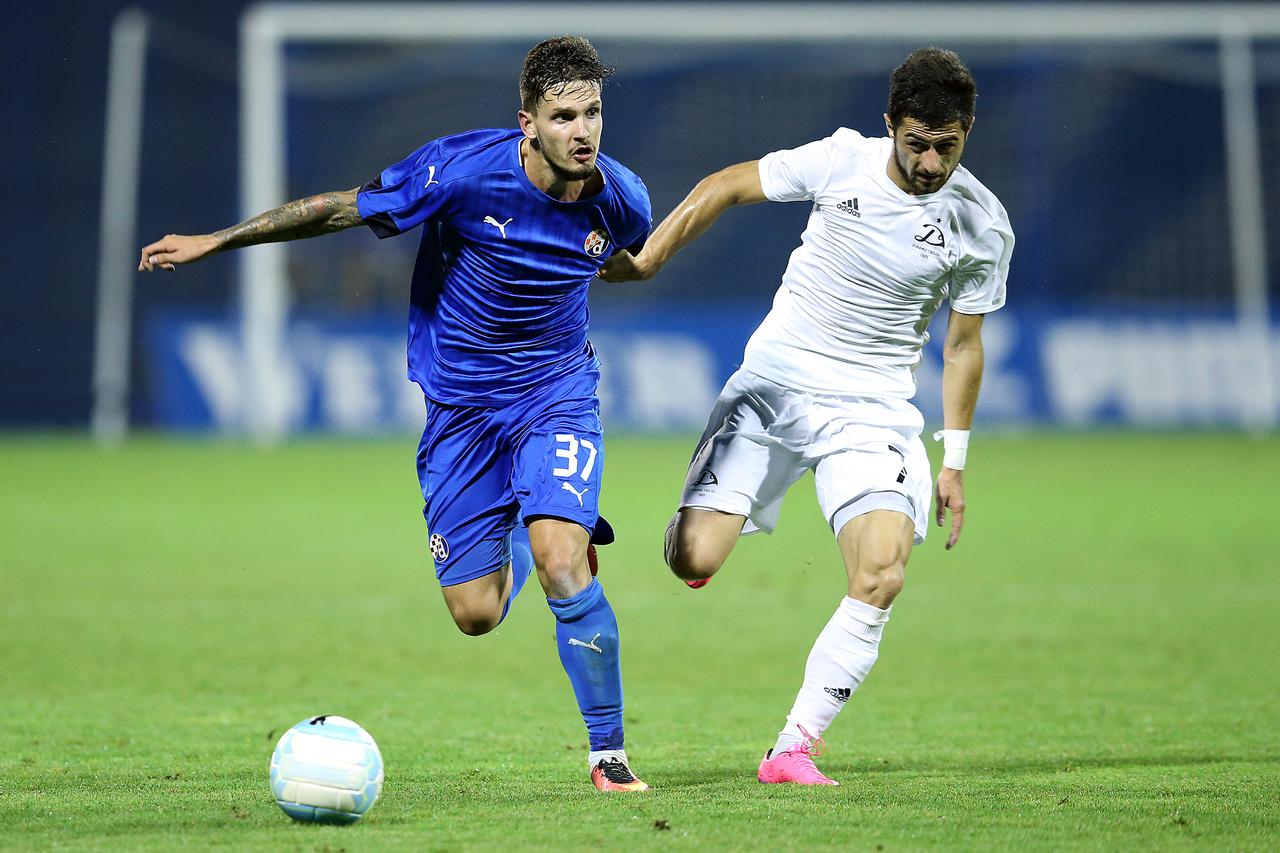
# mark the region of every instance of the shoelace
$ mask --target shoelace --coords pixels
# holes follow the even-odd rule
[[[599,766],[603,774],[608,781],[621,784],[630,783],[636,781],[635,777],[630,771],[626,764],[618,760],[614,759],[601,761]]]
[[[800,750],[808,756],[813,757],[821,756],[825,749],[825,741],[820,736],[815,737],[802,726],[796,724],[805,740],[800,743]]]

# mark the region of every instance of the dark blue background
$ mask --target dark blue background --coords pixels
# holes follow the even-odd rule
[[[1185,310],[1221,310],[1230,306],[1231,277],[1216,57],[1209,43],[1147,57],[1135,48],[1123,73],[1115,73],[1114,58],[1063,48],[1010,48],[993,60],[957,47],[975,69],[980,85],[979,122],[965,163],[1003,199],[1019,237],[1009,302],[1029,309],[1100,313],[1167,304]],[[123,3],[75,0],[6,10],[3,158],[7,208],[3,258],[4,301],[0,311],[0,425],[84,425],[89,412],[107,51],[110,24]],[[699,177],[720,166],[824,135],[839,123],[876,133],[888,69],[906,46],[877,48],[885,57],[874,74],[862,77],[777,47],[708,60],[699,92],[669,90],[670,78],[622,62],[609,96],[605,149],[637,170],[652,188],[655,214],[665,214]],[[238,220],[237,30],[245,2],[135,3],[153,14],[138,240],[212,230]],[[591,297],[603,309],[673,307],[693,290],[699,297],[757,304],[762,314],[806,216],[805,205],[764,205],[734,213],[735,223],[689,249],[677,270],[646,288],[600,289]],[[337,95],[291,101],[291,195],[356,185],[430,137],[462,129],[424,114],[384,123],[361,98]],[[364,233],[341,236],[289,256],[300,272],[322,270],[294,296],[298,303],[385,312],[402,304],[409,243],[389,251]],[[177,304],[232,313],[235,258],[221,257],[182,271],[181,277],[139,277],[135,332],[152,310]],[[502,46],[472,87],[435,96],[479,100],[484,123],[509,123],[515,111],[514,80],[522,55]],[[1267,196],[1273,302],[1280,263],[1279,169],[1272,158],[1263,182]],[[1280,144],[1280,88],[1262,74],[1263,156]],[[831,105],[818,119],[788,113],[788,101],[800,88]],[[685,94],[741,106],[708,122]],[[151,414],[147,398],[136,394],[134,418],[145,423]],[[289,62],[305,67],[308,52],[294,49]],[[1269,46],[1264,65],[1276,66],[1276,47]]]

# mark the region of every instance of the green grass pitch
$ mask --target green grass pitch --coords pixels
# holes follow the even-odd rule
[[[979,435],[970,456],[968,525],[957,551],[946,553],[938,530],[915,552],[874,673],[830,730],[821,766],[845,785],[825,790],[759,786],[754,769],[789,708],[810,645],[844,591],[843,570],[806,478],[791,493],[777,535],[745,539],[711,587],[694,593],[673,579],[660,562],[660,543],[692,442],[688,439],[610,439],[604,506],[621,539],[602,553],[602,579],[622,623],[629,752],[651,795],[605,797],[588,784],[583,730],[553,647],[553,620],[533,586],[494,635],[468,639],[452,628],[430,569],[409,438],[372,442],[301,441],[270,452],[225,443],[143,440],[104,454],[75,439],[10,437],[0,443],[0,848],[169,850],[183,848],[363,851],[444,849],[1259,850],[1280,848],[1280,499],[1280,440],[1210,435]],[[387,763],[382,798],[362,823],[344,828],[293,825],[275,806],[266,783],[269,754],[283,728],[318,712],[348,715],[375,734]]]

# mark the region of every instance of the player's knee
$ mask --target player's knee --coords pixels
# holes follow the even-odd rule
[[[900,593],[904,587],[906,558],[893,547],[867,549],[860,556],[858,569],[850,584],[850,595],[881,608],[887,607]]]
[[[851,581],[849,591],[850,596],[880,608],[887,608],[902,591],[904,584],[904,572],[899,568],[895,570],[886,570],[879,572],[861,572]]]
[[[478,636],[486,634],[493,630],[501,620],[501,613],[492,612],[485,608],[465,607],[461,607],[451,610],[451,614],[459,630],[469,636]]]
[[[486,615],[454,615],[455,623],[461,632],[469,636],[479,636],[489,633],[497,626],[499,620]]]
[[[668,564],[675,575],[683,580],[701,580],[710,578],[717,572],[724,562],[724,556],[713,549],[699,545],[696,541],[682,540],[678,536],[671,541],[666,555]]]
[[[584,580],[590,581],[585,553],[581,548],[567,544],[560,546],[543,547],[535,555],[535,559],[544,589],[550,598],[568,598],[580,591]]]

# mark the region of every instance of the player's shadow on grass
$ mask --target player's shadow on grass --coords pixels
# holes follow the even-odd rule
[[[759,785],[756,775],[757,767],[755,762],[745,762],[740,766],[684,769],[677,771],[667,772],[667,768],[662,768],[662,772],[648,774],[653,778],[648,780],[656,790],[667,791],[674,789],[694,789],[718,786],[726,784],[744,784]]]
[[[1037,773],[1068,772],[1084,769],[1110,769],[1188,766],[1241,763],[1280,764],[1280,755],[1236,754],[1197,754],[1171,753],[1158,755],[1075,755],[1023,757],[1013,756],[999,759],[979,758],[968,759],[961,757],[951,759],[906,761],[878,760],[841,762],[829,762],[828,770],[832,775],[940,772],[1014,772]]]
[[[822,766],[828,774],[847,783],[872,775],[904,774],[909,775],[951,773],[980,775],[1019,773],[1036,774],[1067,773],[1079,770],[1190,766],[1239,763],[1280,764],[1280,755],[1206,754],[1170,754],[1165,755],[1113,756],[1092,756],[1072,755],[1057,757],[1020,758],[1015,756],[998,760],[984,758],[905,761],[901,762],[876,760],[839,762],[831,760]],[[703,789],[724,786],[757,785],[755,763],[744,762],[741,767],[696,768],[650,775],[656,790]]]

